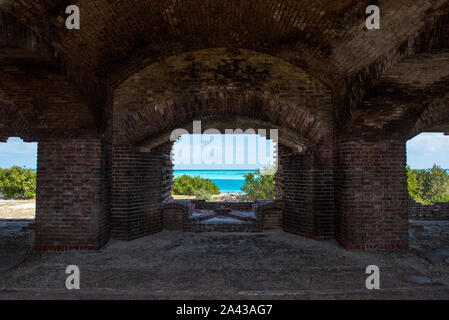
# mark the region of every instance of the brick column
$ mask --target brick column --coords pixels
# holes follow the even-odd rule
[[[160,207],[163,197],[166,193],[166,184],[162,182],[165,175],[165,170],[166,157],[161,154],[156,154],[139,152],[136,148],[131,145],[124,143],[113,145],[112,158],[111,183],[111,235],[113,239],[130,240],[153,233],[158,232],[162,230],[162,219]]]
[[[293,154],[280,156],[280,160],[282,169],[282,177],[277,177],[282,183],[282,192],[278,191],[285,203],[283,219],[283,228],[287,232],[305,236],[318,240],[330,239],[334,237],[334,191],[333,168],[325,165],[316,160],[314,154],[305,155]]]
[[[38,142],[38,149],[36,219],[36,250],[98,249],[108,240],[108,230],[104,226],[106,220],[102,199],[103,185],[102,154],[102,144],[99,138],[86,139],[48,140]]]
[[[408,247],[408,195],[406,181],[406,154],[405,141],[399,141],[388,138],[378,138],[374,141],[367,141],[360,139],[354,139],[342,137],[339,141],[338,162],[336,173],[337,213],[336,218],[336,238],[346,249],[361,249],[372,248],[391,249]]]

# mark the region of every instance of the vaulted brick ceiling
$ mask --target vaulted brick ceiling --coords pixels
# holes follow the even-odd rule
[[[214,48],[196,51],[174,56],[153,64],[135,74],[120,85],[114,93],[114,123],[122,128],[129,140],[138,141],[149,136],[157,136],[160,131],[170,131],[192,120],[217,115],[227,117],[231,115],[255,119],[292,130],[307,140],[319,141],[332,131],[332,99],[331,90],[299,68],[278,58],[248,50],[221,48]]]
[[[231,47],[251,50],[275,56],[300,67],[334,91],[335,118],[340,123],[348,125],[356,122],[369,123],[373,112],[358,111],[366,109],[370,102],[362,103],[371,85],[383,87],[377,83],[381,76],[407,57],[430,50],[449,48],[448,18],[449,0],[388,0],[380,1],[364,0],[288,0],[280,1],[258,0],[156,0],[152,1],[138,0],[117,1],[103,0],[5,0],[0,3],[2,22],[0,44],[3,49],[0,59],[16,65],[33,60],[29,57],[30,51],[37,64],[42,59],[50,59],[82,93],[99,127],[105,114],[103,109],[108,95],[125,80],[148,65],[177,54],[213,47]],[[383,13],[380,31],[367,31],[364,27],[366,5],[379,4]],[[81,10],[81,30],[68,30],[64,27],[65,7],[70,4],[78,4]],[[408,121],[413,122],[427,107],[422,105],[422,110],[416,111]],[[8,57],[8,48],[17,50]],[[11,56],[16,57],[25,57],[11,62]],[[400,120],[393,117],[391,125]]]
[[[386,134],[398,134],[407,135],[420,116],[428,107],[427,112],[436,108],[440,110],[435,116],[438,114],[439,119],[434,118],[433,121],[427,121],[428,126],[422,126],[421,130],[446,130],[446,126],[433,125],[439,123],[444,124],[449,118],[449,109],[444,113],[443,108],[448,108],[449,76],[449,50],[438,50],[419,54],[406,58],[396,64],[374,81],[363,102],[353,112],[352,123],[347,123],[351,128],[358,127],[360,131],[368,131],[373,128],[381,129]]]

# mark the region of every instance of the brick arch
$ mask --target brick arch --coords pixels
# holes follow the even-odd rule
[[[163,144],[164,134],[193,120],[213,121],[224,126],[230,118],[240,124],[243,118],[268,126],[274,126],[291,133],[296,143],[307,146],[307,153],[289,152],[283,155],[282,163],[286,178],[279,181],[285,185],[281,196],[287,202],[285,226],[287,231],[319,238],[331,237],[333,233],[333,188],[332,157],[333,153],[332,102],[331,90],[319,81],[301,69],[283,60],[263,53],[243,49],[214,48],[177,55],[151,65],[132,76],[115,90],[113,97],[112,148],[111,234],[113,238],[130,239],[161,230],[160,204],[167,200],[170,189],[170,164],[168,151],[156,147]],[[152,140],[157,142],[150,148],[143,150],[147,142]],[[325,193],[319,202],[324,205],[316,205],[321,193]]]
[[[331,134],[331,128],[324,126],[318,117],[314,116],[298,107],[281,100],[272,99],[255,95],[221,95],[214,89],[210,94],[194,95],[187,97],[178,97],[170,99],[163,103],[159,103],[155,106],[149,105],[144,109],[134,114],[127,114],[126,118],[118,124],[122,133],[126,136],[126,140],[133,144],[138,145],[147,140],[156,139],[162,131],[166,133],[177,128],[184,128],[196,120],[203,121],[221,114],[225,122],[227,117],[234,116],[247,118],[264,123],[263,127],[275,127],[290,131],[312,144],[320,141]],[[157,126],[162,123],[157,121],[158,117],[153,115],[156,108],[173,111],[171,115],[163,117],[164,126]],[[192,107],[194,112],[185,112]],[[151,122],[146,122],[145,119],[151,119]],[[229,104],[233,107],[226,108]],[[206,110],[197,110],[203,108]]]
[[[422,113],[419,118],[414,127],[411,133],[411,137],[418,135],[422,132],[429,131],[442,131],[449,134],[449,94],[447,94],[442,97],[439,97],[433,100]]]
[[[127,239],[158,230],[160,226],[157,207],[163,193],[160,181],[164,158],[159,152],[143,153],[136,148],[139,142],[190,119],[230,113],[271,122],[314,141],[327,137],[317,144],[311,157],[285,154],[286,183],[293,186],[286,194],[286,230],[316,236],[331,236],[333,227],[332,205],[336,202],[338,239],[347,247],[405,247],[407,243],[406,183],[404,171],[405,148],[402,139],[405,120],[407,134],[422,114],[423,128],[447,122],[434,111],[423,111],[430,101],[412,98],[396,100],[398,92],[424,93],[413,83],[396,83],[394,92],[387,91],[395,81],[382,82],[408,57],[419,59],[418,53],[448,47],[448,0],[399,0],[379,1],[383,13],[380,31],[369,31],[364,28],[365,10],[372,0],[246,0],[145,0],[123,1],[99,0],[2,0],[0,5],[3,15],[0,24],[2,35],[0,55],[9,60],[12,53],[24,55],[10,64],[0,63],[5,72],[0,75],[2,88],[17,108],[14,118],[19,120],[21,114],[33,125],[33,135],[57,137],[40,144],[40,158],[45,169],[40,175],[44,184],[38,209],[46,219],[37,228],[41,245],[102,245],[109,235],[109,209],[111,213],[111,230],[114,237]],[[70,85],[74,81],[88,94],[105,124],[104,140],[78,138],[93,128],[87,108]],[[80,31],[69,31],[64,26],[65,6],[69,4],[78,4],[81,8],[82,26]],[[228,48],[212,66],[200,62],[214,59],[213,48]],[[247,103],[248,108],[239,113],[232,101]],[[203,49],[207,59],[198,59],[189,54]],[[65,196],[54,192],[55,181],[65,188]],[[59,139],[68,128],[76,139]],[[78,186],[83,187],[83,207],[79,206]],[[139,81],[145,70],[150,70],[147,84]],[[333,170],[338,173],[336,195],[333,188]],[[109,183],[111,191],[103,199],[102,189]],[[333,108],[320,109],[328,104],[333,93]],[[416,72],[418,83],[429,78]],[[267,86],[263,80],[265,76],[274,77]],[[48,64],[38,66],[38,59],[48,60]],[[235,68],[235,58],[245,60]],[[338,137],[331,137],[335,126]],[[205,81],[191,81],[205,76]],[[179,60],[170,66],[169,59]],[[76,226],[77,234],[69,233]],[[415,106],[408,108],[411,99]]]
[[[4,91],[0,89],[0,141],[5,142],[11,136],[19,136],[23,138],[29,136],[29,125],[27,121],[22,113],[8,95]]]
[[[38,67],[48,70],[50,77],[56,76],[62,79],[67,83],[63,86],[71,86],[84,103],[88,104],[90,111],[95,119],[96,125],[101,129],[101,119],[103,111],[105,96],[105,84],[102,82],[91,83],[88,79],[92,79],[91,73],[81,74],[82,69],[77,62],[73,61],[70,55],[67,55],[52,38],[55,33],[55,26],[48,22],[55,20],[43,12],[44,7],[36,8],[34,4],[29,8],[30,12],[43,14],[39,22],[33,21],[28,17],[17,16],[16,13],[21,12],[24,8],[17,7],[18,3],[5,1],[0,6],[0,60],[2,65],[7,65],[22,66],[26,68],[34,70]]]
[[[406,139],[422,130],[431,130],[432,126],[445,125],[447,121],[446,116],[449,110],[447,106],[447,94],[449,87],[449,49],[440,49],[418,54],[404,59],[386,72],[375,82],[371,89],[372,90],[358,108],[354,108],[347,128],[351,134],[360,133],[366,136],[373,135],[395,136],[399,138]]]
[[[329,46],[323,46],[315,39],[320,38],[328,40],[327,34],[334,35],[342,26],[341,19],[335,19],[332,15],[343,11],[350,5],[336,4],[329,0],[317,1],[307,0],[300,3],[296,1],[287,1],[276,3],[267,0],[242,2],[233,0],[226,2],[211,0],[187,1],[132,1],[111,2],[104,0],[93,1],[73,1],[79,5],[84,18],[82,30],[73,42],[78,45],[84,37],[91,39],[86,45],[91,46],[101,42],[104,48],[91,57],[90,61],[83,59],[85,64],[89,64],[101,78],[108,78],[113,87],[118,85],[128,77],[147,65],[180,53],[213,47],[234,47],[251,49],[301,61],[302,65],[316,71],[316,75],[333,75],[333,70],[326,70],[316,57],[329,52]],[[71,46],[81,57],[92,51]],[[64,3],[52,10],[56,16],[63,11]],[[61,41],[63,49],[67,44],[62,37],[56,40]],[[100,20],[96,15],[100,9],[102,11]]]
[[[331,91],[323,84],[300,69],[286,62],[271,56],[251,51],[221,48],[217,48],[187,53],[172,57],[148,67],[131,77],[115,91],[113,104],[114,136],[132,144],[192,120],[200,120],[204,117],[217,115],[222,116],[242,116],[268,122],[293,131],[307,140],[317,142],[332,132],[332,112]]]
[[[96,126],[94,116],[78,90],[61,74],[50,64],[43,63],[27,65],[12,63],[0,66],[0,89],[6,93],[18,111],[18,117],[24,119],[26,124],[26,139],[36,140],[45,139],[56,136],[60,138],[67,137],[81,137],[98,136],[99,132]]]
[[[86,34],[80,36],[89,36],[105,45],[97,56],[96,72],[102,77],[107,78],[110,85],[115,88],[131,75],[151,64],[171,56],[186,52],[215,47],[226,47],[243,48],[277,56],[303,68],[329,86],[339,85],[345,74],[350,73],[355,77],[365,75],[368,69],[371,77],[373,72],[381,73],[403,57],[427,46],[426,42],[436,46],[446,43],[444,32],[447,21],[447,3],[431,3],[427,0],[418,0],[419,10],[409,5],[408,0],[385,1],[382,5],[383,10],[396,12],[383,18],[383,32],[371,33],[361,31],[365,21],[365,8],[373,3],[368,0],[335,1],[325,0],[279,1],[275,2],[264,0],[225,2],[215,0],[177,1],[160,0],[152,4],[122,2],[112,6],[106,1],[99,1],[94,4],[78,2],[87,13],[104,8],[103,20],[89,15]],[[411,28],[409,21],[417,21]],[[409,42],[404,49],[404,38]],[[378,43],[382,43],[383,49],[379,50]],[[108,28],[113,23],[117,28]],[[409,19],[399,19],[406,15]]]
[[[147,66],[176,54],[213,47],[236,47],[263,52],[283,59],[301,67],[334,90],[334,100],[337,105],[336,118],[343,123],[351,112],[349,107],[356,107],[362,101],[370,85],[371,79],[377,78],[404,57],[429,49],[448,46],[447,27],[449,7],[447,1],[416,0],[414,6],[410,6],[408,0],[388,0],[381,2],[382,10],[392,13],[382,17],[383,32],[367,32],[363,30],[366,6],[373,4],[368,0],[333,1],[329,0],[286,0],[273,2],[268,0],[231,1],[207,0],[190,1],[186,0],[131,1],[85,0],[72,1],[50,0],[43,2],[28,0],[16,1],[8,0],[1,3],[0,8],[31,28],[55,48],[55,53],[72,81],[76,82],[97,106],[98,118],[107,114],[102,113],[107,93],[111,92],[129,77]],[[79,4],[83,18],[82,29],[74,34],[64,28],[64,9],[69,4]]]
[[[230,1],[205,0],[191,1],[187,0],[127,1],[113,2],[106,0],[88,1],[48,0],[42,3],[31,0],[12,1],[2,1],[1,8],[14,15],[21,21],[30,25],[50,43],[54,43],[64,55],[72,58],[72,63],[79,66],[83,65],[92,73],[102,76],[115,65],[126,73],[124,79],[146,65],[168,56],[207,47],[227,46],[238,47],[261,51],[265,48],[267,53],[302,62],[304,67],[322,71],[330,79],[335,70],[331,66],[341,67],[340,71],[349,70],[351,65],[358,69],[367,65],[367,59],[375,60],[377,55],[369,54],[379,43],[383,44],[385,54],[402,44],[404,37],[412,41],[418,30],[429,27],[423,21],[438,24],[435,17],[447,9],[447,3],[440,1],[416,0],[415,6],[410,6],[408,0],[385,0],[381,5],[383,10],[393,13],[383,17],[384,32],[370,33],[359,31],[364,24],[365,8],[373,3],[368,0],[333,1],[329,0],[286,0],[273,2],[268,0]],[[64,27],[65,6],[75,4],[80,7],[83,19],[83,28],[76,34],[70,33]],[[331,55],[332,59],[321,68],[319,58],[312,62],[314,57],[326,59]],[[440,35],[434,34],[427,39],[434,44]],[[132,66],[134,60],[144,62]]]
[[[27,123],[26,130],[21,130],[27,139],[36,140],[48,137],[56,132],[58,136],[76,136],[80,133],[92,135],[98,134],[97,117],[89,100],[64,71],[69,67],[64,59],[49,41],[47,32],[35,25],[30,26],[27,21],[18,20],[7,8],[14,12],[14,4],[5,2],[0,9],[0,79],[1,83],[0,88],[7,95],[18,111],[18,119],[9,121]]]
[[[272,138],[275,139],[281,144],[294,152],[304,152],[315,142],[306,139],[291,129],[283,128],[270,122],[261,121],[253,118],[233,115],[214,115],[203,117],[200,122],[201,132],[211,129],[218,130],[221,134],[225,134],[229,129],[233,132],[238,129],[245,133],[264,134],[268,139]],[[154,150],[159,150],[160,147],[179,137],[174,130],[178,130],[179,134],[190,133],[195,133],[193,128],[195,120],[193,119],[178,126],[169,128],[169,129],[158,134],[150,136],[136,143],[140,150],[147,152]],[[278,131],[271,135],[273,129]]]
[[[367,32],[360,38],[356,35],[360,33],[360,27],[354,27],[347,33],[355,36],[347,37],[347,41],[342,41],[333,52],[333,57],[340,66],[345,65],[345,77],[334,87],[336,116],[336,125],[344,130],[346,123],[363,103],[370,98],[370,93],[376,90],[377,83],[382,77],[403,60],[428,51],[449,48],[449,37],[446,31],[449,27],[449,2],[434,3],[435,6],[427,7],[431,2],[422,1],[423,11],[416,10],[404,0],[382,3],[381,8],[382,12],[396,11],[398,15],[390,15],[391,20],[382,19],[382,32],[376,33]],[[407,17],[416,24],[411,25],[402,17]],[[405,6],[399,10],[395,9],[399,5]],[[360,44],[363,40],[365,45]],[[383,49],[379,49],[380,45]]]
[[[0,44],[2,48],[1,53],[1,59],[9,58],[10,59],[20,59],[21,57],[28,58],[33,56],[39,59],[47,60],[52,58],[53,53],[53,49],[45,39],[26,25],[22,23],[9,13],[0,9],[0,19],[1,23],[0,34]]]

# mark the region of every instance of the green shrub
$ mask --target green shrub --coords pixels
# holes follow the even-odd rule
[[[254,201],[258,199],[274,199],[275,195],[274,166],[270,166],[272,167],[264,168],[262,171],[258,169],[255,173],[249,173],[245,175],[245,183],[241,189],[245,194],[241,196],[241,199],[244,200]]]
[[[0,189],[4,197],[8,198],[21,199],[32,199],[36,197],[36,173],[29,169],[22,168],[17,166],[15,166],[9,169],[0,169]]]
[[[175,179],[174,178],[173,191],[173,195],[187,195],[194,196],[196,191],[201,190],[205,191],[212,195],[216,195],[220,194],[220,190],[219,190],[218,186],[209,179],[202,178],[198,176],[194,177],[188,175],[184,175]]]
[[[424,204],[431,204],[437,202],[444,202],[449,201],[449,173],[445,171],[435,164],[430,170],[414,170],[407,166],[407,180],[409,195],[415,200]]]
[[[211,201],[212,199],[212,195],[208,192],[202,189],[198,189],[200,190],[195,191],[195,199],[200,200]]]
[[[271,166],[266,167],[261,170],[263,171],[261,171],[263,175],[269,175],[274,176],[276,172],[276,167],[275,165],[271,165]]]

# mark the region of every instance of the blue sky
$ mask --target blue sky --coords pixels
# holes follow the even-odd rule
[[[445,169],[449,169],[449,136],[446,136],[442,133],[422,133],[407,142],[407,159],[408,165],[410,165],[412,169],[424,169],[431,168],[435,163]]]
[[[266,166],[272,163],[271,155],[273,154],[274,143],[262,137],[255,135],[250,136],[246,135],[233,136],[226,139],[222,135],[203,135],[201,144],[202,150],[193,147],[199,143],[196,143],[194,135],[184,135],[175,145],[174,151],[175,157],[175,169],[228,169],[239,170],[252,169]],[[424,169],[432,167],[434,163],[449,170],[449,136],[445,136],[441,133],[422,133],[407,143],[407,162],[413,169]],[[19,138],[10,138],[7,143],[0,143],[0,168],[8,168],[14,165],[24,166],[28,168],[36,169],[37,161],[37,143],[25,143]],[[214,164],[220,157],[221,152],[221,164]],[[198,155],[205,155],[204,159]],[[200,164],[194,164],[200,160]],[[260,151],[256,146],[260,146]]]
[[[274,163],[275,147],[274,142],[258,135],[233,135],[184,135],[174,144],[174,159],[175,169],[182,170],[190,169],[241,170],[251,170],[266,167]],[[197,148],[200,144],[203,148]]]
[[[19,138],[9,138],[7,143],[0,143],[0,168],[9,168],[15,165],[27,167],[27,168],[36,169],[37,163],[37,143],[25,143]]]

